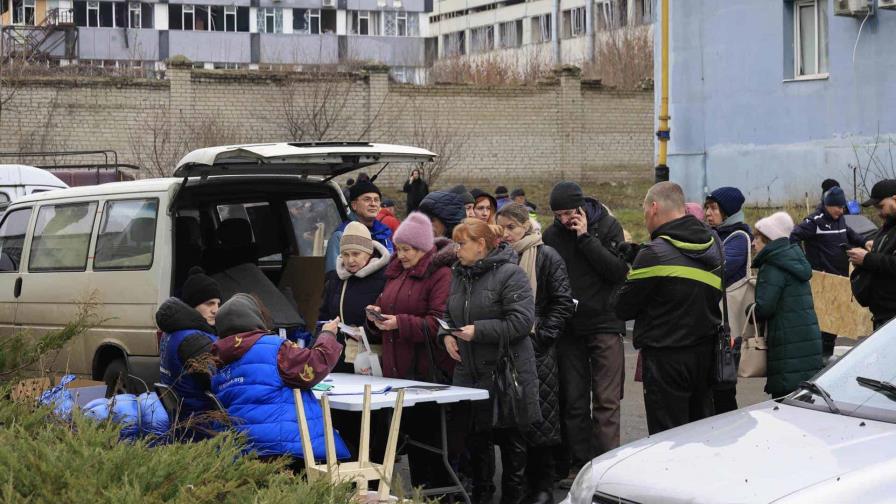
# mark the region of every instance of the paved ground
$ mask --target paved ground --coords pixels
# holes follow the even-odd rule
[[[625,340],[626,375],[621,422],[622,426],[621,441],[625,444],[647,436],[647,427],[643,399],[643,389],[641,383],[633,381],[637,357],[637,353],[631,344],[631,340],[628,336]],[[763,390],[765,383],[765,378],[757,378],[747,379],[742,378],[738,381],[737,391],[738,406],[742,407],[758,403],[769,399],[769,397]],[[555,492],[555,499],[557,503],[566,496],[567,490],[558,488]],[[500,490],[500,457],[496,457],[496,462],[499,466],[496,472],[496,487]],[[841,338],[837,340],[838,345],[851,345],[855,342]],[[495,503],[500,499],[496,494]]]

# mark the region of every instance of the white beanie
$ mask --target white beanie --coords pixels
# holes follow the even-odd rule
[[[768,217],[761,219],[756,223],[755,228],[761,233],[773,241],[780,238],[785,238],[789,237],[794,227],[794,223],[790,215],[785,212],[781,211],[775,213]]]

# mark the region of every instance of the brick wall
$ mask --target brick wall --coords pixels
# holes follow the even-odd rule
[[[324,135],[325,139],[367,140],[415,145],[453,153],[453,165],[442,174],[437,186],[458,182],[488,181],[487,187],[506,180],[555,180],[564,177],[593,181],[616,180],[650,175],[653,153],[653,98],[650,92],[618,92],[581,82],[576,68],[559,69],[554,79],[537,85],[492,87],[457,85],[416,86],[392,84],[380,68],[370,68],[366,73],[314,78],[293,74],[195,70],[171,67],[165,82],[122,79],[48,79],[20,81],[14,98],[4,107],[0,121],[0,147],[3,151],[112,149],[119,153],[120,161],[144,166],[153,162],[167,167],[187,150],[209,144],[290,140],[295,136]],[[384,183],[398,185],[406,178],[406,167],[390,167],[380,178]]]

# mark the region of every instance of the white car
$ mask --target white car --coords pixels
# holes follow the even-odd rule
[[[769,401],[666,431],[623,446],[594,459],[580,470],[564,503],[576,504],[607,503],[727,503],[754,502],[795,503],[850,502],[873,503],[896,502],[896,384],[896,326],[896,322],[888,324],[780,402]]]

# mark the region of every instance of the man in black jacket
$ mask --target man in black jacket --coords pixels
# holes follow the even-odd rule
[[[859,303],[869,308],[872,314],[875,330],[896,316],[896,179],[887,179],[874,184],[869,199],[861,204],[865,206],[874,206],[879,210],[879,214],[884,223],[874,240],[870,252],[863,248],[853,248],[847,251],[849,259],[856,267],[852,277],[853,294]],[[865,277],[858,281],[857,277]]]
[[[642,354],[644,398],[649,433],[653,434],[713,415],[714,342],[721,319],[719,304],[722,293],[720,248],[715,235],[709,228],[694,217],[685,213],[683,192],[678,184],[663,182],[653,186],[648,192],[644,202],[645,221],[652,240],[638,252],[627,280],[617,294],[615,314],[622,320],[635,320],[633,341]]]
[[[622,227],[596,199],[584,197],[581,187],[573,182],[560,182],[552,189],[550,204],[556,220],[543,234],[543,241],[557,251],[566,264],[573,296],[578,302],[576,311],[557,343],[564,439],[570,455],[570,474],[573,479],[580,468],[593,457],[620,446],[620,403],[622,398],[624,375],[623,322],[616,317],[609,305],[611,294],[624,281],[629,267],[616,251],[617,246],[624,241]]]

